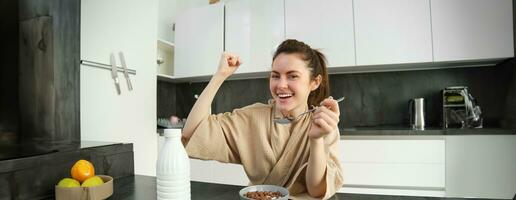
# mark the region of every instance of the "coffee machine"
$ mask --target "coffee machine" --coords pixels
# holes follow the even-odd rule
[[[446,88],[442,91],[443,105],[443,128],[482,128],[482,120],[480,107],[478,106],[475,98],[468,92],[468,88],[464,86],[455,86]]]

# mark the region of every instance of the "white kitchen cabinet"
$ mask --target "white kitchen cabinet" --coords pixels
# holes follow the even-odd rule
[[[240,165],[228,163],[221,163],[217,161],[204,160],[194,159],[190,159],[191,175],[191,181],[197,181],[215,183],[224,184],[245,186],[249,184],[249,180],[242,166]]]
[[[174,44],[164,40],[160,39],[158,39],[157,44],[157,69],[158,79],[160,75],[163,76],[171,76],[174,74],[173,71],[174,48]]]
[[[110,63],[110,54],[114,52],[118,64],[120,67],[119,51],[123,51],[128,68],[135,70],[137,75],[129,75],[134,89],[129,91],[122,73],[118,73],[121,90],[121,95],[117,94],[110,70],[102,69],[81,65],[80,78],[80,100],[81,140],[134,143],[134,169],[136,174],[155,176],[156,150],[157,142],[155,137],[156,121],[156,64],[157,18],[158,4],[157,0],[143,1],[136,1],[114,0],[110,1],[96,0],[81,1],[80,46],[81,59],[91,61],[108,64]]]
[[[223,184],[225,184],[247,186],[250,182],[242,166],[242,165],[227,163],[221,163],[216,161],[212,161],[213,163],[213,171],[212,169],[213,177],[213,182]]]
[[[213,171],[214,161],[203,160],[195,159],[190,158],[190,177],[192,181],[207,182],[213,182]]]
[[[477,60],[499,58],[508,58],[514,56],[513,35],[513,11],[512,0],[431,0],[432,23],[432,27],[434,55],[434,61],[448,61]]]
[[[455,136],[446,136],[446,196],[453,197],[472,197],[492,199],[511,199],[515,195],[516,189],[516,152],[516,135],[459,135]]]
[[[329,67],[342,67],[355,65],[355,55],[352,0],[326,0],[322,1],[316,0],[285,0],[285,30],[287,39],[295,39],[303,41],[313,48],[321,50],[327,57]]]
[[[207,81],[216,70],[220,54],[223,50],[240,54],[244,63],[232,78],[246,78],[263,77],[263,73],[268,71],[272,62],[272,52],[283,39],[290,38],[298,39],[323,52],[327,57],[331,73],[345,73],[410,70],[487,65],[492,65],[504,58],[514,57],[512,0],[373,0],[287,0],[281,1],[269,0],[263,1],[235,0],[226,2],[225,12],[222,3],[213,6],[197,7],[177,17],[176,30],[175,77],[179,81]],[[208,11],[210,7],[217,7],[216,11]]]
[[[210,76],[216,72],[221,54],[223,52],[224,34],[224,3],[215,4],[193,8],[183,12],[177,16],[175,25],[175,31],[174,68],[174,77],[180,78],[187,77]]]
[[[432,41],[431,34],[430,5],[429,0],[354,0],[354,6],[356,53],[356,65],[384,65],[393,64],[416,63],[432,62]]]
[[[340,158],[345,182],[341,192],[358,193],[365,193],[410,195],[444,196],[445,180],[445,140],[441,137],[409,136],[404,137],[394,136],[385,137],[379,136],[348,136],[340,141]]]
[[[273,0],[262,0],[258,1],[250,0],[236,0],[226,2],[225,15],[225,51],[238,54],[241,58],[243,63],[236,72],[237,74],[242,73],[265,72],[271,70],[272,59],[273,53],[278,45],[285,39],[284,28],[284,5],[283,1]]]

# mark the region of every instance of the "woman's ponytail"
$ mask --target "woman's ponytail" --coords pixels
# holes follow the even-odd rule
[[[310,94],[308,98],[308,105],[318,106],[323,100],[329,96],[330,92],[329,83],[329,79],[327,71],[327,64],[325,56],[318,50],[314,49],[312,49],[313,54],[313,58],[310,63],[311,63],[312,69],[312,80],[313,80],[319,75],[321,76],[321,80],[320,84],[318,88],[310,92]]]

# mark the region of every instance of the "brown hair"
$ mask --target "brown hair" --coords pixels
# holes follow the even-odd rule
[[[291,54],[296,54],[300,55],[301,59],[307,62],[310,73],[311,71],[310,79],[313,80],[319,75],[321,75],[321,82],[318,88],[310,92],[307,102],[309,106],[313,105],[318,106],[323,100],[329,96],[330,91],[329,84],[329,80],[327,72],[327,66],[325,57],[319,50],[313,49],[308,45],[300,41],[293,39],[287,39],[280,44],[275,52],[273,58],[273,62],[277,56],[282,53]]]

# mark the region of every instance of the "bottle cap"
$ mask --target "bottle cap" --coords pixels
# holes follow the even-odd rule
[[[179,139],[182,135],[182,130],[180,129],[164,129],[164,137],[175,137],[173,138],[179,137]]]

